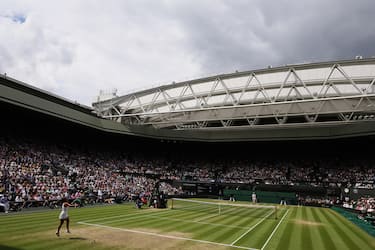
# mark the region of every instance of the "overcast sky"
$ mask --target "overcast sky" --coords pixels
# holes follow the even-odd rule
[[[122,0],[66,0],[62,1],[46,0],[0,0],[0,72],[12,77],[69,99],[90,106],[100,89],[106,90],[117,87],[119,95],[138,89],[221,73],[264,68],[269,65],[278,66],[286,64],[344,59],[351,59],[358,55],[365,57],[375,56],[375,0],[295,0],[257,0],[231,0],[223,1],[187,0],[151,1],[139,0],[130,1]]]

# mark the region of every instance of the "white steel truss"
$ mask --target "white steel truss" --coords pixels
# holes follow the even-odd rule
[[[281,126],[288,124],[311,124],[329,122],[358,122],[366,120],[375,119],[375,59],[368,59],[326,63],[288,66],[272,69],[223,75],[167,85],[134,93],[93,104],[96,111],[99,116],[126,124],[152,126],[156,128],[180,129],[206,129],[218,127],[227,128],[242,126],[257,127],[272,125]]]

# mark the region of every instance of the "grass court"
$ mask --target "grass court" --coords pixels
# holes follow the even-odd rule
[[[71,234],[65,233],[65,223],[63,226],[60,237],[55,236],[55,232],[59,222],[58,217],[61,209],[30,211],[0,215],[0,249],[5,250],[36,249],[184,249],[237,249],[274,250],[279,249],[330,250],[375,249],[375,239],[336,212],[328,208],[286,206],[277,208],[277,218],[274,217],[274,208],[260,207],[255,208],[247,207],[250,203],[236,201],[235,206],[209,204],[218,203],[228,204],[228,201],[208,200],[202,200],[210,203],[205,204],[185,203],[178,201],[174,201],[174,209],[158,209],[148,208],[136,209],[133,203],[77,208],[69,208]]]

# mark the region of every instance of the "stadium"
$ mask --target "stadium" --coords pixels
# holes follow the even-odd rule
[[[355,58],[357,59],[291,65],[224,74],[164,85],[117,96],[116,91],[101,92],[90,108],[4,75],[0,75],[0,111],[2,115],[0,141],[0,212],[0,248],[9,250],[28,249],[304,249],[375,249],[375,161],[372,147],[375,141],[375,58]],[[65,199],[71,207],[69,211],[71,232],[65,232],[65,225],[59,226],[59,215]]]

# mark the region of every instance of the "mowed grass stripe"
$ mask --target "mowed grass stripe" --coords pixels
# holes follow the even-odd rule
[[[320,216],[321,221],[325,223],[327,229],[327,233],[328,233],[330,239],[332,239],[333,243],[334,244],[336,249],[342,250],[346,250],[346,249],[350,250],[350,249],[345,242],[341,239],[342,235],[340,235],[340,232],[335,229],[336,225],[332,224],[330,220],[329,219],[330,216],[329,211],[331,209],[323,208],[318,210],[318,216],[320,212]]]
[[[106,224],[114,222],[127,221],[136,220],[140,218],[147,218],[148,216],[155,215],[164,215],[175,212],[173,211],[175,210],[163,210],[157,211],[149,209],[144,209],[141,211],[137,209],[134,208],[134,210],[128,210],[126,214],[118,215],[118,214],[113,216],[101,217],[96,216],[96,218],[95,219],[91,219],[89,218],[85,220],[79,220],[81,221],[89,223],[104,224]]]
[[[259,209],[238,208],[238,211],[234,211],[233,213],[227,214],[231,216],[237,217],[240,219],[246,216],[247,217],[252,217],[257,218],[264,217],[264,215],[268,214],[274,211],[273,209],[267,209],[263,208]]]
[[[0,230],[1,234],[7,232],[17,229],[18,232],[22,231],[24,232],[28,231],[32,231],[36,226],[42,227],[48,229],[53,228],[57,228],[59,222],[58,215],[61,211],[53,210],[47,210],[42,213],[29,213],[25,214],[25,218],[20,218],[19,214],[9,214],[9,216],[2,218],[1,222],[3,226]],[[71,220],[71,224],[75,222],[74,218],[83,212],[86,212],[86,209],[81,208],[79,212],[74,213],[75,215],[70,211],[69,212]],[[101,208],[97,207],[94,212],[93,210],[91,216],[95,216]],[[18,229],[21,228],[21,230]]]
[[[196,239],[203,239],[205,240],[218,242],[228,244],[229,241],[225,238],[223,240],[223,238],[218,241],[213,240],[215,234],[220,232],[220,234],[226,234],[227,230],[228,231],[232,229],[222,226],[212,226],[204,227],[199,224],[193,222],[186,226],[187,231],[193,232],[193,237]],[[234,220],[233,218],[226,216],[222,216],[221,214],[220,219],[220,223],[225,225],[226,224],[231,225],[230,222]],[[236,231],[244,230],[246,229],[236,229]]]
[[[209,213],[205,211],[197,210],[199,211],[189,210],[178,210],[173,209],[174,213],[170,213],[165,216],[172,216],[175,218],[181,218],[189,220],[194,220],[207,216],[207,215],[218,214],[218,211],[213,211],[210,213]]]
[[[210,240],[213,241],[217,241],[224,242],[228,244],[232,243],[235,239],[239,237],[250,228],[253,226],[262,219],[262,217],[255,219],[252,217],[247,217],[248,219],[244,219],[242,222],[244,226],[248,226],[248,228],[244,229],[221,228],[220,228],[216,231],[213,229],[209,231],[205,231],[201,232],[201,235],[205,235],[206,238],[208,234]],[[225,224],[232,225],[236,223],[238,223],[239,219],[238,217],[230,216],[223,216],[222,223]]]
[[[267,219],[265,220],[261,223],[243,238],[236,242],[236,245],[241,246],[250,247],[260,249],[266,241],[269,236],[280,220],[285,213],[287,211],[283,210],[279,213],[279,215],[278,219]]]
[[[49,219],[43,218],[36,218],[33,220],[29,220],[26,222],[20,220],[20,222],[16,222],[8,223],[1,222],[2,227],[1,225],[0,233],[3,234],[10,231],[26,231],[34,229],[36,227],[46,227],[46,228],[58,226],[59,221],[55,218],[51,219],[50,217]]]
[[[325,214],[324,212],[325,217],[329,223],[332,227],[332,229],[336,231],[339,237],[335,240],[344,242],[347,248],[350,249],[362,249],[357,244],[357,243],[352,240],[353,236],[352,230],[348,232],[346,228],[348,225],[343,224],[336,218],[330,212],[330,210],[325,210]]]
[[[170,232],[176,232],[176,230],[168,230],[167,233],[163,233],[167,230],[165,230],[166,227],[170,227],[171,223],[171,221],[166,220],[159,218],[150,218],[149,222],[146,224],[145,225],[142,221],[140,224],[138,223],[133,224],[135,225],[126,225],[125,227],[127,228],[128,226],[136,228],[139,228],[139,224],[142,227],[148,229],[156,229],[156,230],[158,233],[167,234]],[[201,225],[201,227],[209,227],[209,225]],[[176,226],[177,222],[176,224],[173,224]]]
[[[189,222],[191,222],[200,218],[202,218],[202,216],[207,216],[207,213],[203,214],[200,212],[188,211],[190,212],[183,212],[180,210],[170,210],[170,212],[168,213],[152,213],[147,217],[154,218],[159,218],[165,220],[174,221],[178,221],[182,223],[184,223],[184,221]],[[173,222],[170,224],[178,224]]]
[[[65,239],[67,238],[62,239],[57,237],[54,230],[48,230],[46,231],[42,228],[38,228],[27,234],[22,234],[17,231],[16,237],[11,237],[10,241],[12,241],[10,245],[16,247],[16,249],[56,249],[63,246],[68,247],[67,249],[73,249],[71,245],[77,244],[73,241]],[[74,237],[73,234],[69,237]]]
[[[181,222],[172,222],[170,226],[170,228],[174,229],[174,225],[182,223],[183,226],[196,225],[201,226],[202,224],[197,223],[191,224],[195,221],[193,220],[197,220],[203,217],[208,215],[207,213],[203,214],[200,212],[192,211],[188,211],[191,213],[187,214],[180,210],[173,210],[179,213],[173,213],[166,215],[164,215],[160,216],[160,218],[168,220],[168,219],[175,220],[181,220]],[[169,229],[169,227],[165,227],[164,229],[163,227],[163,231],[168,231]],[[209,215],[218,214],[217,211],[216,211]],[[200,221],[203,222],[205,221]]]
[[[231,228],[244,229],[246,228],[244,227],[237,226],[233,225],[230,225],[218,223],[214,223],[202,221],[195,221],[190,220],[173,218],[174,217],[168,216],[170,217],[163,216],[149,215],[150,218],[158,218],[166,220],[171,221],[171,224],[186,223],[193,223],[209,225],[218,226],[222,226]],[[173,227],[173,225],[170,226]],[[174,222],[176,223],[173,223]]]
[[[293,238],[291,242],[290,243],[290,249],[304,249],[300,247],[303,246],[302,237],[302,233],[301,226],[298,224],[296,224],[297,219],[298,220],[302,220],[302,208],[304,207],[297,207],[295,216],[296,217],[290,218],[292,227],[293,227]]]
[[[140,214],[130,214],[126,216],[116,218],[106,219],[105,217],[103,218],[99,221],[85,220],[87,221],[80,221],[83,222],[97,224],[108,224],[106,225],[113,223],[123,223],[121,224],[127,223],[131,223],[131,221],[138,220],[147,220],[151,214],[151,213],[142,213]]]
[[[137,227],[141,228],[141,227],[145,225],[150,224],[150,221],[159,221],[159,219],[152,219],[148,217],[144,216],[141,216],[137,217],[130,217],[125,219],[113,221],[104,221],[100,223],[92,223],[95,224],[104,225],[114,227],[130,228]]]
[[[320,242],[322,243],[320,247],[322,249],[331,250],[335,250],[337,249],[335,244],[332,239],[334,238],[329,234],[327,227],[328,226],[326,221],[324,221],[322,213],[324,210],[324,208],[312,208],[311,211],[315,222],[320,223],[322,224],[318,226],[316,231],[319,233]]]
[[[217,242],[224,243],[228,241],[228,239],[222,237],[221,236],[220,241],[212,239],[219,231],[221,235],[228,235],[228,231],[232,229],[224,226],[218,226],[212,225],[212,227],[203,227],[197,223],[193,222],[191,223],[185,223],[182,225],[177,226],[179,227],[169,227],[164,229],[164,231],[169,230],[177,230],[181,228],[182,227],[184,232],[185,231],[190,232],[194,232],[194,238],[199,239],[203,238],[204,236],[204,240],[214,241]],[[210,219],[210,222],[214,223],[218,221],[222,224],[224,224],[233,225],[234,220],[235,221],[239,219],[232,216],[222,215],[217,216],[219,217],[214,217]],[[243,223],[250,223],[246,220],[241,222]],[[251,218],[249,218],[249,222],[250,221],[254,220]],[[236,231],[240,230],[241,229],[236,229]]]
[[[197,228],[202,228],[203,225],[200,223],[195,223],[191,221],[187,220],[182,221],[184,222],[174,222],[170,221],[170,224],[165,226],[161,229],[161,233],[167,233],[172,231],[186,233],[190,233],[194,234],[195,233]],[[179,218],[183,219],[183,217],[179,217]]]
[[[69,210],[69,215],[79,217],[80,220],[101,221],[99,220],[108,219],[113,219],[135,214],[141,214],[141,212],[133,211],[128,209],[112,211],[106,211],[104,212],[99,209],[95,211],[93,211],[90,213],[86,213],[86,211],[82,211],[74,213],[70,211]]]
[[[35,221],[36,220],[44,221],[45,220],[49,220],[53,219],[58,221],[58,216],[60,212],[61,211],[56,209],[54,210],[44,210],[44,212],[32,213],[23,214],[22,212],[20,213],[9,214],[9,216],[0,217],[2,222],[3,223],[14,224],[15,221],[19,225],[25,224],[30,224],[30,223]],[[101,211],[100,214],[104,214],[103,213],[100,209],[101,208],[95,208],[95,211],[89,211],[93,214],[88,214],[86,209],[84,208],[80,208],[79,211],[71,211],[74,209],[69,209],[69,216],[74,219],[77,215],[81,217],[81,213],[87,216],[93,216],[97,215],[99,210]],[[20,221],[20,215],[24,215]],[[115,213],[114,211],[110,211],[111,214]]]
[[[24,244],[18,246],[29,250],[36,249],[57,249],[61,248],[70,249],[80,249],[86,245],[87,244],[81,241],[67,238],[58,238],[54,236],[56,238],[48,240],[43,240],[43,238],[35,238],[35,239],[31,241],[23,242]],[[73,235],[72,238],[74,238]]]
[[[214,214],[218,215],[218,211],[212,211],[211,213],[199,211],[192,211],[176,210],[172,210],[176,212],[166,215],[167,216],[173,216],[173,218],[180,218],[190,220],[196,220],[201,218],[206,217],[209,215],[214,215]]]
[[[193,232],[195,236],[201,229],[202,231],[202,225],[198,223],[190,221],[180,223],[172,224],[163,228],[163,232],[167,232],[173,230],[173,231],[177,231],[189,233]],[[225,225],[226,224],[229,222],[225,218],[225,216],[221,216],[223,217],[220,217],[220,223]],[[224,226],[219,225],[222,227]],[[211,226],[216,226],[214,225],[213,225]]]
[[[204,214],[204,213],[208,214],[219,213],[219,206],[217,206],[213,205],[209,206],[204,205],[200,206],[197,205],[192,207],[190,206],[175,206],[174,205],[173,210],[186,211],[190,211],[202,213]]]
[[[342,215],[331,209],[329,211],[330,215],[331,214],[341,222],[348,225],[346,226],[349,227],[352,231],[356,232],[356,236],[357,236],[366,242],[367,240],[372,239],[374,239],[363,230],[352,222],[344,217]]]
[[[162,228],[171,224],[171,221],[168,220],[163,218],[164,213],[159,213],[159,214],[163,215],[158,217],[158,213],[148,213],[150,214],[142,215],[138,216],[138,217],[122,219],[115,221],[113,221],[102,223],[108,225],[115,227],[117,226],[133,228],[137,227],[141,227],[143,226],[149,228]],[[170,213],[173,213],[175,211],[171,210],[170,209]]]
[[[226,244],[230,244],[230,243],[233,236],[228,233],[233,229],[230,228],[214,226],[210,226],[212,227],[202,227],[197,229],[194,233],[194,238],[197,239],[203,239],[209,241],[222,243]],[[243,229],[237,229],[236,232],[242,232],[245,230]],[[215,236],[220,235],[222,236],[219,238]]]
[[[152,213],[152,209],[146,208],[148,209],[138,209],[131,207],[123,210],[119,210],[111,212],[108,212],[104,213],[99,210],[100,212],[97,211],[92,214],[88,216],[80,216],[80,221],[85,220],[83,221],[90,222],[95,222],[113,220],[129,217],[137,215],[142,215],[146,213]]]
[[[290,211],[288,215],[285,219],[285,222],[281,225],[280,226],[280,233],[276,233],[274,237],[270,242],[267,248],[265,249],[269,249],[273,248],[279,250],[283,250],[290,249],[290,244],[294,239],[295,231],[294,223],[290,221],[290,218],[294,218],[295,217],[297,212],[297,208],[290,208]]]
[[[224,243],[229,244],[257,223],[264,218],[263,213],[264,211],[259,210],[261,211],[257,211],[257,215],[252,216],[248,216],[247,219],[240,219],[236,216],[223,216],[222,215],[223,219],[219,218],[216,220],[220,220],[222,224],[235,225],[248,226],[248,228],[246,229],[235,230],[235,234],[233,235],[229,235],[228,232],[233,230],[229,228],[225,228],[225,230],[221,230],[215,231],[215,229],[214,228],[210,230],[199,230],[198,238],[199,237],[207,237],[209,234],[209,238],[216,241],[220,240]],[[216,236],[217,233],[227,236],[223,239]]]
[[[253,219],[250,218],[249,220],[240,220],[236,217],[226,215],[222,215],[222,214],[217,216],[207,219],[209,220],[204,221],[199,221],[204,223],[207,221],[207,223],[219,224],[223,224],[221,225],[216,225],[219,226],[229,225],[232,226],[239,226],[244,227],[249,226],[249,222],[253,220]],[[181,226],[185,227],[186,226],[188,230],[190,230],[195,231],[195,230],[200,228],[200,226],[199,224],[195,225],[193,224],[190,226],[186,225],[186,223],[185,223]],[[258,212],[259,216],[261,215],[261,212]],[[173,226],[174,225],[171,225],[171,229]],[[168,228],[164,229],[167,230],[168,230]]]
[[[19,216],[13,216],[13,214],[9,214],[9,218],[8,216],[1,216],[0,219],[2,223],[6,223],[11,224],[15,222],[19,223],[22,222],[29,222],[39,218],[56,218],[58,217],[58,213],[57,215],[54,213],[47,213],[41,214],[43,213],[37,213],[39,214],[34,214],[31,216],[24,217],[20,218]]]
[[[346,219],[331,209],[330,208],[329,213],[334,217],[341,223],[348,233],[352,234],[351,238],[354,238],[356,242],[360,243],[362,248],[365,247],[371,249],[375,249],[375,242],[374,238],[370,237],[367,233],[355,225],[350,221]]]
[[[61,211],[45,211],[45,214],[39,213],[28,216],[25,217],[27,218],[23,218],[20,220],[19,216],[15,216],[12,218],[7,218],[3,220],[1,220],[3,225],[4,224],[8,224],[8,228],[3,228],[4,230],[8,230],[13,227],[26,227],[31,225],[35,225],[35,222],[39,224],[48,223],[52,221],[56,221],[57,224],[59,221],[58,216],[60,212]],[[79,213],[73,213],[69,210],[69,215],[71,219],[71,221],[74,221],[76,217],[81,217]],[[87,211],[82,210],[80,212],[84,213]],[[95,216],[94,212],[91,216]],[[98,210],[95,212],[98,213]]]
[[[249,234],[248,234],[236,243],[236,245],[242,246],[251,247],[259,249],[263,246],[267,239],[270,235],[272,231],[277,225],[280,220],[280,219],[276,220],[266,220],[263,222]]]
[[[241,216],[227,215],[220,215],[220,217],[216,217],[212,218],[208,221],[213,222],[225,221],[226,222],[222,224],[227,224],[240,226],[247,227],[251,227],[252,223],[249,226],[248,221],[258,221],[258,220],[263,218],[267,215],[269,211],[263,210],[259,210],[257,211],[248,211],[248,213]],[[222,219],[222,218],[227,218],[223,220]]]
[[[244,233],[242,234],[236,239],[230,244],[233,245],[234,245],[241,240],[241,239],[246,237],[250,233],[258,226],[262,223],[272,215],[272,210],[271,213],[269,213],[264,217],[258,221],[255,225],[250,228]]]
[[[301,222],[302,239],[301,244],[302,242],[301,249],[312,250],[312,242],[310,226],[309,226],[302,223]],[[302,221],[312,221],[308,218],[307,213],[307,207],[303,207],[301,208],[302,212]]]
[[[320,249],[324,250],[325,242],[323,238],[322,236],[321,238],[322,230],[322,226],[319,221],[316,220],[314,216],[313,211],[317,209],[318,208],[311,207],[307,207],[306,212],[309,223],[311,222],[311,226],[310,224],[305,225],[308,227],[309,227],[310,233],[310,237],[312,242],[311,247],[311,249]]]
[[[280,213],[279,214],[278,219],[268,220],[272,222],[273,223],[268,223],[268,224],[267,228],[266,225],[261,228],[259,232],[253,232],[260,236],[256,242],[254,243],[256,243],[255,247],[260,249],[264,247],[267,248],[269,243],[266,242],[268,241],[272,241],[275,234],[279,234],[280,232],[280,226],[281,226],[287,221],[285,221],[289,216],[289,208],[282,208],[284,209],[280,209]],[[266,247],[265,246],[267,243]]]
[[[231,241],[232,242],[238,238],[244,231],[244,229],[228,228],[227,227],[225,231],[218,232],[212,235],[211,240],[217,242],[221,241],[228,242],[228,245]]]

